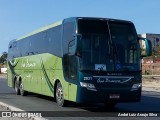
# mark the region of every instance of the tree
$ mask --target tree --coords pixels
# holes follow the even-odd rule
[[[5,63],[7,60],[7,52],[3,52],[1,57],[0,58],[0,63]]]

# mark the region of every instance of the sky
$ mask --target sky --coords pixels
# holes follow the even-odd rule
[[[78,16],[83,17],[93,17],[112,18],[117,19],[128,20],[133,22],[136,28],[138,34],[147,33],[153,33],[160,34],[160,0],[105,0],[0,0],[0,57],[2,54],[2,52],[8,52],[8,45],[11,40],[18,38],[37,29],[41,27],[64,19],[70,17],[74,17]]]

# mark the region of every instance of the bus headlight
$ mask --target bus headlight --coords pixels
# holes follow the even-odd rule
[[[97,91],[97,90],[94,85],[94,84],[84,82],[80,82],[81,87],[84,87],[88,89],[88,90]]]
[[[131,91],[137,90],[142,87],[142,84],[140,83],[135,83],[137,84],[133,84],[133,87],[132,85]]]

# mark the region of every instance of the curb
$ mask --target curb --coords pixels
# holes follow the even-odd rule
[[[23,111],[26,112],[24,110],[20,109],[5,103],[1,102],[0,101],[0,106],[5,107],[7,109],[5,110],[14,111]],[[29,120],[46,120],[48,119],[41,117],[43,118],[35,117],[26,118]]]
[[[25,111],[21,109],[15,107],[2,102],[0,102],[0,105],[6,108],[6,110],[17,111]]]

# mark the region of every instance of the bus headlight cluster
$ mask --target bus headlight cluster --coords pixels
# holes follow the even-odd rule
[[[88,90],[97,91],[97,90],[94,85],[94,84],[84,82],[80,82],[81,87],[84,87],[88,89]]]
[[[142,84],[140,83],[135,83],[137,84],[133,84],[133,87],[132,85],[131,91],[137,90],[142,87]]]

